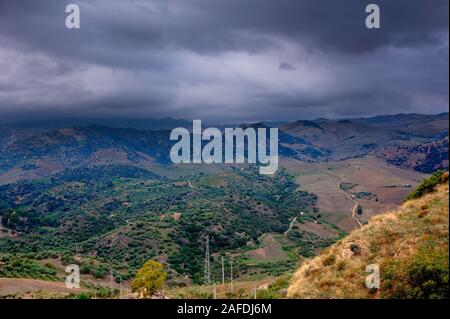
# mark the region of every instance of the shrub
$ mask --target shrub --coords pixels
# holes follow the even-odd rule
[[[431,247],[431,245],[426,245],[419,250],[412,258],[405,262],[401,262],[397,260],[390,260],[384,265],[382,273],[382,289],[384,298],[421,299],[449,299],[449,268],[448,251],[444,248],[436,250]]]
[[[74,258],[71,255],[65,254],[61,257],[61,261],[63,265],[75,264],[76,262]]]
[[[90,274],[91,272],[91,265],[88,263],[83,263],[80,268],[80,273],[83,274]]]
[[[329,266],[333,265],[336,259],[337,258],[333,255],[329,255],[329,256],[323,259],[322,264],[325,266]]]
[[[260,289],[262,290],[258,290],[256,294],[256,299],[276,299],[278,298],[278,294],[275,292],[271,291],[267,289]]]
[[[99,265],[91,268],[91,274],[96,278],[105,278],[108,272],[108,270],[105,266],[101,265]]]
[[[448,253],[447,255],[426,249],[422,249],[412,262],[407,269],[408,282],[415,287],[411,291],[412,296],[416,298],[436,298],[443,299],[441,298],[449,299],[449,270]]]
[[[448,182],[449,176],[448,172],[447,172],[441,170],[437,171],[431,176],[423,181],[422,182],[415,190],[410,193],[406,199],[406,201],[412,200],[413,199],[417,199],[429,193],[432,193],[437,185],[442,184]]]
[[[356,211],[358,215],[362,215],[363,211],[363,210],[362,206],[358,205],[357,207],[357,211]]]
[[[76,295],[76,298],[79,299],[91,299],[92,297],[93,296],[89,293],[78,293],[80,294]]]
[[[285,275],[284,276],[278,277],[273,284],[270,285],[270,290],[274,291],[278,291],[289,287],[291,276]]]

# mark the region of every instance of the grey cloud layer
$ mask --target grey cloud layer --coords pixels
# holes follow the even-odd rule
[[[382,9],[382,30],[369,30],[364,27],[366,1],[356,0],[341,1],[267,0],[152,0],[112,0],[76,1],[82,9],[81,30],[67,30],[64,26],[65,6],[72,1],[50,0],[0,0],[0,115],[6,121],[29,117],[106,116],[167,116],[229,121],[270,119],[274,120],[298,118],[354,116],[402,112],[440,112],[448,110],[448,0],[403,0],[375,1]]]

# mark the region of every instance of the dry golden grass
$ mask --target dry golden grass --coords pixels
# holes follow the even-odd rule
[[[216,285],[216,295],[217,299],[253,299],[254,297],[255,289],[267,289],[267,287],[275,281],[275,278],[270,277],[257,281],[248,281],[244,282],[238,281],[233,283],[233,291],[232,293],[230,282],[224,285],[220,284]],[[172,299],[210,299],[214,298],[214,289],[212,285],[208,286],[194,286],[178,288],[174,288],[167,292],[168,297]]]
[[[289,298],[399,298],[421,296],[416,292],[423,287],[409,287],[415,285],[405,279],[409,273],[406,267],[417,261],[419,257],[425,260],[429,256],[438,256],[440,270],[444,269],[443,279],[448,276],[449,186],[445,184],[439,186],[435,192],[419,199],[407,202],[397,211],[387,213],[374,217],[368,225],[355,231],[325,251],[318,257],[304,262],[300,268],[293,277],[288,292]],[[366,266],[371,264],[379,264],[381,274],[381,288],[375,291],[371,291],[365,287],[366,276]],[[403,292],[411,292],[411,296]],[[445,263],[447,271],[445,276]],[[426,253],[420,255],[421,251]]]

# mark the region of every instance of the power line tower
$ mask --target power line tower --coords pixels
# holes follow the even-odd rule
[[[225,285],[225,276],[224,261],[224,257],[221,257],[222,274],[222,284]]]
[[[205,285],[209,285],[211,281],[211,270],[210,259],[209,240],[209,235],[206,236],[205,251],[205,259],[204,278],[204,283]]]
[[[77,243],[76,245],[75,243],[75,257],[80,257],[82,252],[82,247],[81,245]]]
[[[233,266],[234,262],[232,259],[230,262],[231,281],[231,292],[234,292],[233,275]]]
[[[111,288],[114,288],[114,272],[112,268],[110,271],[110,276]]]

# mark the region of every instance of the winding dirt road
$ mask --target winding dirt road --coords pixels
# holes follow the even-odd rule
[[[297,221],[298,217],[295,217],[290,224],[289,228],[288,229],[284,234],[285,235],[287,235],[292,229],[295,222]]]
[[[338,181],[337,185],[339,190],[343,193],[345,197],[351,201],[353,201],[355,204],[352,209],[352,217],[361,229],[363,226],[362,224],[356,216],[358,208],[360,206],[354,195],[349,194],[349,193],[341,188],[341,184],[343,180],[344,179],[342,179]]]

